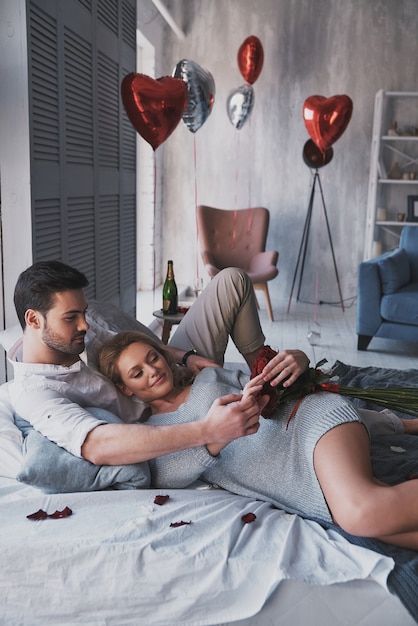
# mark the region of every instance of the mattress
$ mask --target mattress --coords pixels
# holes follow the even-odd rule
[[[282,624],[303,625],[372,624],[409,626],[415,624],[398,599],[386,590],[386,579],[393,566],[391,559],[350,543],[332,530],[324,530],[316,523],[283,513],[266,503],[208,488],[161,491],[137,490],[47,495],[35,489],[3,481],[0,491],[0,506],[2,567],[0,571],[1,604],[0,624],[29,626],[80,624],[92,626],[111,625],[205,626],[219,624]],[[40,510],[53,517],[31,521],[27,516]],[[70,509],[71,515],[54,518],[52,514]],[[243,516],[254,513],[255,520],[245,524]],[[156,496],[167,496],[160,505]]]

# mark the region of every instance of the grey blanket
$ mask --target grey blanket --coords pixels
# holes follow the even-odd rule
[[[394,558],[395,566],[388,578],[388,586],[391,592],[398,596],[418,624],[418,552],[395,547],[376,540],[356,537],[343,532],[337,526],[320,524],[329,528],[334,528],[354,544],[368,548]],[[418,436],[380,436],[371,441],[371,451],[373,470],[376,476],[390,484],[395,484],[413,477],[418,477]],[[384,388],[406,386],[418,388],[418,369],[400,370],[385,368],[350,366],[336,360],[331,370],[332,374],[338,376],[340,385],[363,388],[380,387]],[[352,400],[356,406],[378,410],[382,408],[376,405],[369,404],[357,399]],[[399,416],[408,418],[408,416],[398,412]]]

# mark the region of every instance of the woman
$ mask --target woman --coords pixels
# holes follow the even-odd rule
[[[351,534],[377,538],[396,545],[418,549],[418,480],[412,480],[390,487],[372,476],[368,434],[359,413],[348,400],[339,395],[322,392],[306,396],[300,404],[295,416],[286,428],[293,404],[278,407],[273,419],[260,420],[255,434],[235,440],[222,449],[218,446],[195,448],[167,455],[150,461],[153,487],[178,488],[189,486],[197,477],[235,493],[264,500],[293,513],[334,522]],[[199,420],[219,398],[231,395],[231,400],[237,401],[237,394],[242,393],[242,403],[249,396],[256,399],[261,413],[268,400],[267,396],[259,397],[264,380],[263,373],[249,381],[248,375],[240,371],[230,371],[220,368],[206,368],[195,377],[188,369],[176,366],[162,346],[141,333],[124,332],[117,335],[103,346],[99,358],[101,371],[126,395],[134,395],[150,405],[152,413],[148,423],[162,425]],[[413,421],[408,426],[411,433],[418,433],[417,424]]]

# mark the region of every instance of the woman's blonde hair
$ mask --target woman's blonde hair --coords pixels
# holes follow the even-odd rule
[[[118,361],[121,355],[127,347],[134,343],[145,343],[157,351],[167,362],[173,374],[173,383],[176,388],[182,388],[186,387],[193,382],[195,375],[189,368],[181,366],[174,362],[170,352],[160,343],[144,333],[137,331],[122,331],[105,342],[99,352],[99,367],[102,374],[116,385],[124,385],[118,366]]]

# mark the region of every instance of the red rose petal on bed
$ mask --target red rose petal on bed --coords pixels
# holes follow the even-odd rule
[[[72,510],[68,507],[66,507],[61,511],[56,510],[53,514],[47,516],[50,518],[53,519],[59,519],[71,516],[72,514]]]
[[[254,513],[250,512],[242,516],[242,518],[241,518],[244,524],[246,524],[254,522],[256,520],[256,516]]]
[[[28,518],[26,519],[37,521],[46,519],[48,516],[46,512],[41,509],[40,509],[36,512],[26,516]]]
[[[174,522],[170,524],[170,527],[174,528],[179,527],[185,525],[189,525],[193,522],[189,521],[189,522],[182,521],[178,521],[180,522]]]
[[[166,503],[170,496],[168,495],[156,495],[154,499],[154,503],[158,505],[162,505]]]

